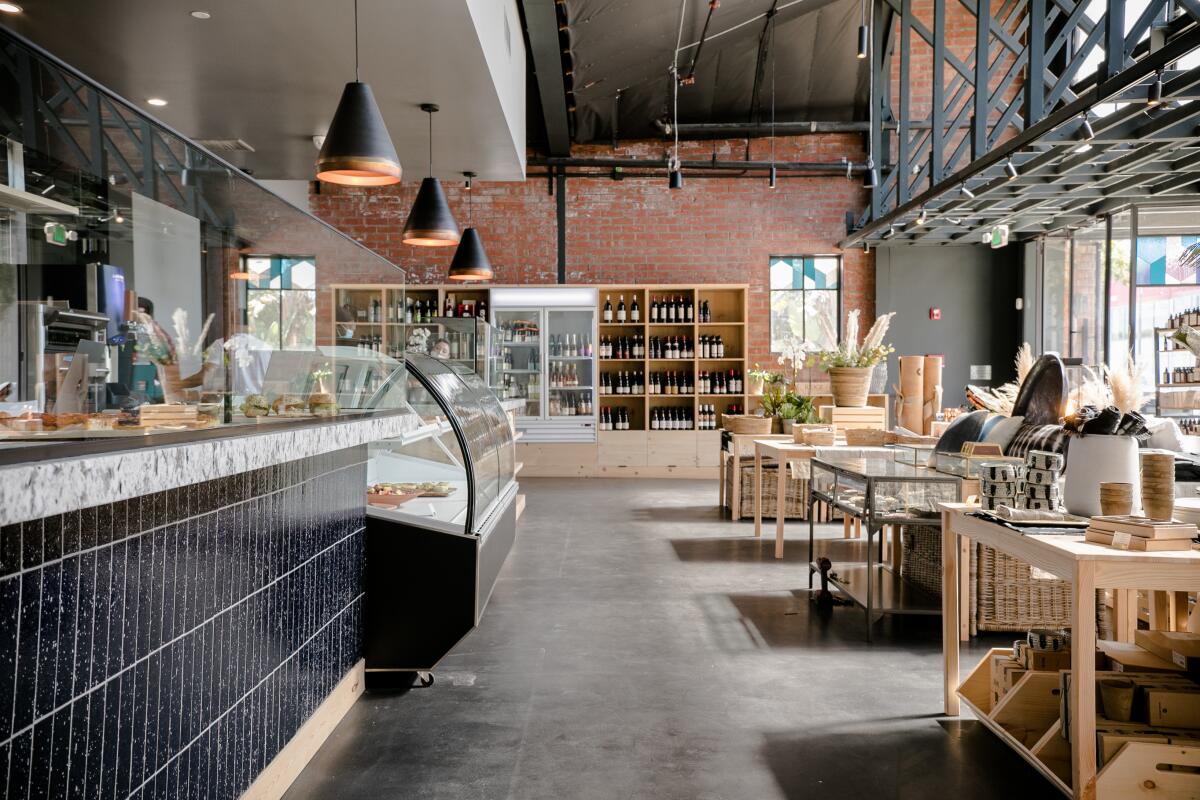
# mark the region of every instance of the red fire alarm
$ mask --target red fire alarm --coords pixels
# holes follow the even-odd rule
[[[937,321],[941,319],[941,309],[936,307],[931,307],[929,310],[929,319],[933,321]]]

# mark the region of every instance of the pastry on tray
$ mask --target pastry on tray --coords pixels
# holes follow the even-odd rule
[[[304,399],[296,395],[284,394],[276,397],[271,406],[271,410],[277,415],[286,417],[303,416],[308,416],[308,407]]]
[[[329,417],[336,416],[339,410],[338,405],[333,395],[329,393],[319,392],[315,392],[309,396],[308,403],[308,411],[312,414],[319,417]]]
[[[245,416],[254,418],[267,416],[271,409],[266,397],[260,394],[251,394],[246,396],[240,408],[242,412]]]

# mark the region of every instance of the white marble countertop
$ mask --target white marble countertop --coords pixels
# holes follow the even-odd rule
[[[0,526],[158,492],[398,436],[421,425],[416,414],[402,414],[292,428],[240,436],[235,428],[229,436],[171,445],[155,446],[0,467]]]

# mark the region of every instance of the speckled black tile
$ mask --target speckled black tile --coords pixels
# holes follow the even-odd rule
[[[328,473],[333,457],[310,463],[285,465],[0,530],[0,758],[17,797],[207,797],[236,798],[279,751],[357,657],[361,596],[361,494],[365,467]]]

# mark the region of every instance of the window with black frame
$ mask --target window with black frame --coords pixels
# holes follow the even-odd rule
[[[316,260],[310,257],[273,255],[269,256],[243,256],[242,261],[242,273],[238,276],[245,280],[245,316],[247,333],[260,340],[272,350],[312,350],[316,343]]]
[[[770,340],[772,353],[791,353],[797,342],[807,343],[811,349],[831,349],[837,346],[840,321],[841,257],[833,255],[807,255],[803,256],[772,256],[769,263],[770,313]]]

